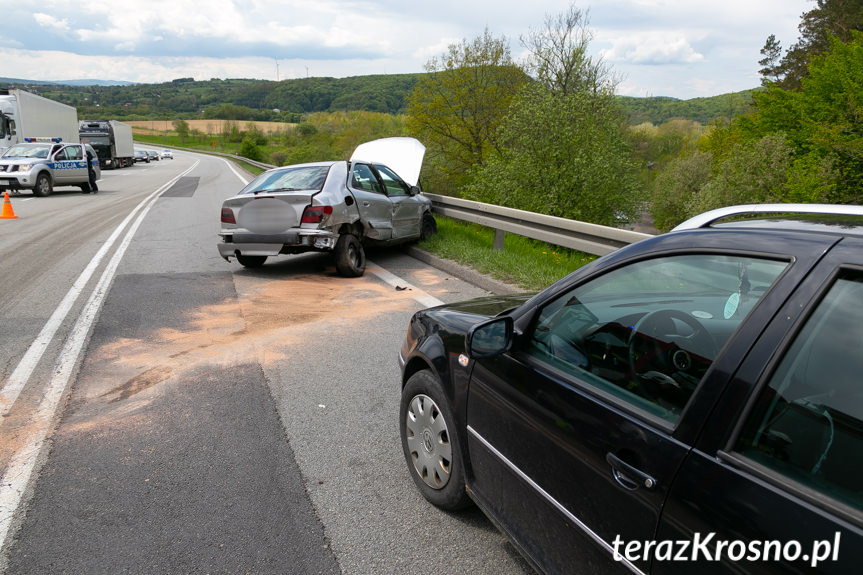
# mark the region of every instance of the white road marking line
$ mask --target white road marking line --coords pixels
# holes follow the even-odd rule
[[[396,288],[410,290],[413,298],[422,305],[426,307],[433,307],[444,304],[444,302],[432,296],[395,275],[385,270],[379,266],[371,262],[367,261],[366,270],[372,273],[381,279],[386,283]]]
[[[7,414],[25,386],[44,353],[71,309],[104,257],[113,246],[122,231],[147,202],[167,189],[181,177],[196,167],[197,162],[187,171],[168,182],[136,206],[124,220],[118,225],[71,287],[33,342],[29,347],[0,391],[0,425],[2,425],[2,418]]]
[[[46,441],[54,427],[57,410],[65,395],[66,390],[88,335],[111,285],[120,262],[139,227],[159,196],[181,177],[197,167],[197,161],[193,166],[145,198],[133,211],[129,217],[140,211],[111,258],[67,338],[40,404],[30,419],[29,431],[23,448],[13,455],[0,482],[0,549],[5,548],[12,524]],[[125,227],[128,217],[117,230]],[[112,234],[111,245],[116,239],[115,234]]]
[[[240,174],[234,166],[234,164],[226,159],[222,159],[236,176],[243,182],[244,186],[249,183],[250,180],[247,180],[244,176]]]
[[[66,316],[106,254],[113,246],[120,234],[144,203],[143,201],[123,220],[94,256],[90,262],[74,283],[17,365],[0,392],[0,419],[7,414],[22,390]]]

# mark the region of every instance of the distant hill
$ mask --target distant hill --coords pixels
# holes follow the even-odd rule
[[[752,90],[731,93],[710,97],[695,98],[687,100],[682,100],[666,97],[633,97],[619,96],[618,99],[627,116],[630,123],[636,125],[648,122],[655,124],[661,124],[674,119],[686,119],[706,124],[718,118],[730,118],[744,113],[750,109],[752,102]]]
[[[407,100],[421,74],[359,76],[343,78],[318,77],[273,81],[249,79],[214,79],[196,82],[193,78],[181,78],[158,84],[139,84],[98,80],[76,80],[47,82],[0,78],[0,88],[13,85],[77,107],[82,117],[109,117],[120,120],[136,120],[212,118],[253,121],[301,121],[303,115],[310,113],[360,110],[390,114],[406,113]],[[635,97],[619,96],[618,100],[629,122],[634,125],[648,122],[658,125],[674,119],[685,119],[706,124],[719,117],[728,118],[747,112],[752,100],[750,91],[684,100],[666,97]]]
[[[124,86],[133,85],[134,83],[125,81],[111,80],[87,79],[52,81],[43,81],[8,78],[0,77],[0,87],[22,86],[31,85],[54,85],[77,86]]]

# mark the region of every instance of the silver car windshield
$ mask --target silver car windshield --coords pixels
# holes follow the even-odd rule
[[[5,157],[28,158],[47,158],[53,144],[46,144],[44,145],[16,145],[9,148],[4,155]]]
[[[313,166],[299,166],[267,172],[256,178],[242,190],[239,194],[255,194],[263,192],[320,190],[330,169],[330,165],[315,165]]]

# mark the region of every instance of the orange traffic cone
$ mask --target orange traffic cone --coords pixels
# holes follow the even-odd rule
[[[18,217],[18,216],[14,214],[9,196],[8,191],[4,193],[4,200],[2,208],[2,213],[0,213],[0,219],[14,219]]]

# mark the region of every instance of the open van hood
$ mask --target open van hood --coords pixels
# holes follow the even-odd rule
[[[417,185],[426,146],[414,138],[406,137],[393,137],[380,139],[364,143],[357,147],[350,159],[351,163],[355,161],[383,164],[391,169],[407,183],[413,186]]]

